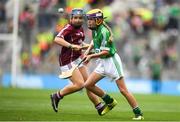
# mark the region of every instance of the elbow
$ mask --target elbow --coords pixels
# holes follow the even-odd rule
[[[59,45],[61,45],[62,41],[60,40],[63,40],[59,37],[55,37],[54,41],[53,42]]]
[[[56,36],[53,42],[55,43],[59,42],[58,41],[57,42],[58,38]]]

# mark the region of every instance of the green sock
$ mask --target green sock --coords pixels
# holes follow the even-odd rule
[[[105,103],[108,104],[112,103],[113,102],[113,98],[112,98],[107,94],[105,94],[102,98]]]
[[[139,107],[137,107],[133,109],[134,114],[137,115],[142,115],[142,113]]]

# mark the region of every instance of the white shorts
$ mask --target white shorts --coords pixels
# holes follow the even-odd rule
[[[81,61],[83,59],[79,58],[74,61],[66,65],[60,67],[60,73],[63,72],[64,72],[69,70],[73,67],[71,66],[78,65]],[[84,64],[80,64],[79,67],[82,67],[83,65]]]
[[[117,80],[122,77],[124,76],[122,65],[121,59],[120,58],[118,54],[116,53],[117,54],[113,54],[115,55],[109,58],[101,59],[97,60],[98,65],[94,71],[95,72],[104,76],[106,76],[113,79],[113,80]]]

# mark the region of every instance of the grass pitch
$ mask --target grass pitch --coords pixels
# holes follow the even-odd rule
[[[91,102],[88,99],[85,92],[81,91],[65,97],[64,98],[59,105],[59,112],[55,113],[52,109],[50,101],[50,94],[57,90],[45,90],[23,89],[0,88],[0,120],[3,121],[131,121],[133,114],[131,109],[125,99],[118,93],[110,93],[118,101],[118,105],[110,112],[103,116],[99,116]],[[136,95],[135,96],[139,103],[143,111],[145,119],[144,121],[180,121],[180,96],[151,95]]]

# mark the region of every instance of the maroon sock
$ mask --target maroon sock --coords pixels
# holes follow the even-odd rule
[[[57,98],[62,99],[63,97],[60,93],[60,92],[59,90],[56,94]]]

